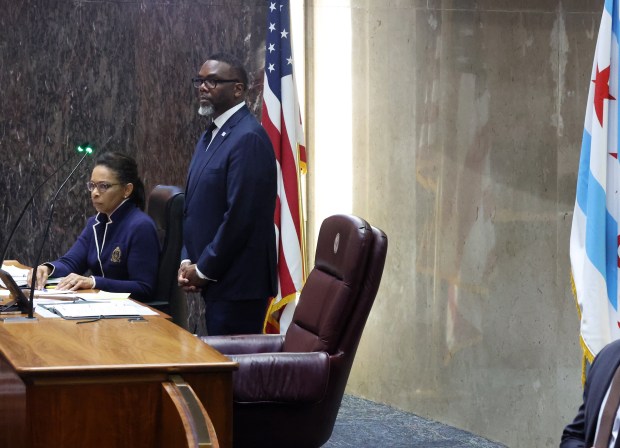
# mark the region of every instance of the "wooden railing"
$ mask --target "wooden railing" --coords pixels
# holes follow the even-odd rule
[[[162,402],[160,444],[161,448],[170,447],[207,448],[205,447],[219,448],[217,437],[211,420],[203,405],[191,387],[179,375],[170,375],[170,381],[162,383]]]

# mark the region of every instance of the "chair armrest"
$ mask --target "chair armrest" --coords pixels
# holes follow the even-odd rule
[[[231,359],[239,363],[239,369],[233,375],[234,402],[243,402],[316,403],[324,398],[328,384],[330,359],[328,354],[324,352],[298,353],[268,353],[244,355],[231,355]]]
[[[255,335],[212,336],[206,336],[200,337],[201,340],[217,350],[221,353],[226,355],[237,354],[251,354],[256,353],[281,352],[284,339],[284,335],[269,335],[257,334]]]

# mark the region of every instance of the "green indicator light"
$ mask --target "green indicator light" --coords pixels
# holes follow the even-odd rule
[[[77,153],[92,155],[94,152],[94,148],[88,142],[80,144],[76,148]]]

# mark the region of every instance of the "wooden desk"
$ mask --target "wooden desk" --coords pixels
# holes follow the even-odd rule
[[[82,324],[72,321],[40,318],[36,323],[0,323],[0,447],[162,447],[161,429],[166,413],[162,411],[162,382],[167,382],[171,374],[179,375],[191,386],[211,417],[222,447],[232,447],[232,372],[237,368],[236,364],[189,333],[166,319],[149,317],[146,322],[131,322],[126,319],[111,319]]]

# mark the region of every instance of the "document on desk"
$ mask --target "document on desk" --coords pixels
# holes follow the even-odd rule
[[[124,299],[104,302],[102,301],[93,302],[87,301],[47,305],[43,305],[46,309],[63,318],[68,319],[99,318],[129,317],[136,316],[157,315],[157,312],[145,306],[140,305],[130,300]]]
[[[12,265],[4,265],[3,263],[1,269],[7,272],[14,280],[16,284],[20,287],[27,287],[28,285],[27,280],[30,269],[25,269]],[[51,278],[51,277],[46,280],[46,285],[55,285],[59,283],[62,278]],[[0,278],[0,287],[5,288],[7,287]]]
[[[128,299],[130,297],[130,293],[116,292],[110,292],[101,290],[101,291],[90,293],[85,293],[83,292],[78,295],[82,298],[87,301],[105,301],[105,302]]]
[[[60,300],[52,298],[34,298],[34,312],[41,317],[46,318],[59,318],[62,317],[48,310],[47,307],[58,304],[63,304],[68,303],[64,300]]]
[[[18,286],[22,287],[27,285],[27,278],[29,269],[24,269],[11,265],[5,265],[3,264],[0,268],[10,274]],[[6,289],[6,286],[2,280],[0,280],[0,286]]]
[[[82,297],[78,292],[69,290],[59,290],[53,289],[49,290],[45,289],[43,290],[35,290],[34,295],[35,298],[59,299],[68,300],[74,300]],[[30,289],[24,289],[24,293],[28,296],[30,295]]]

